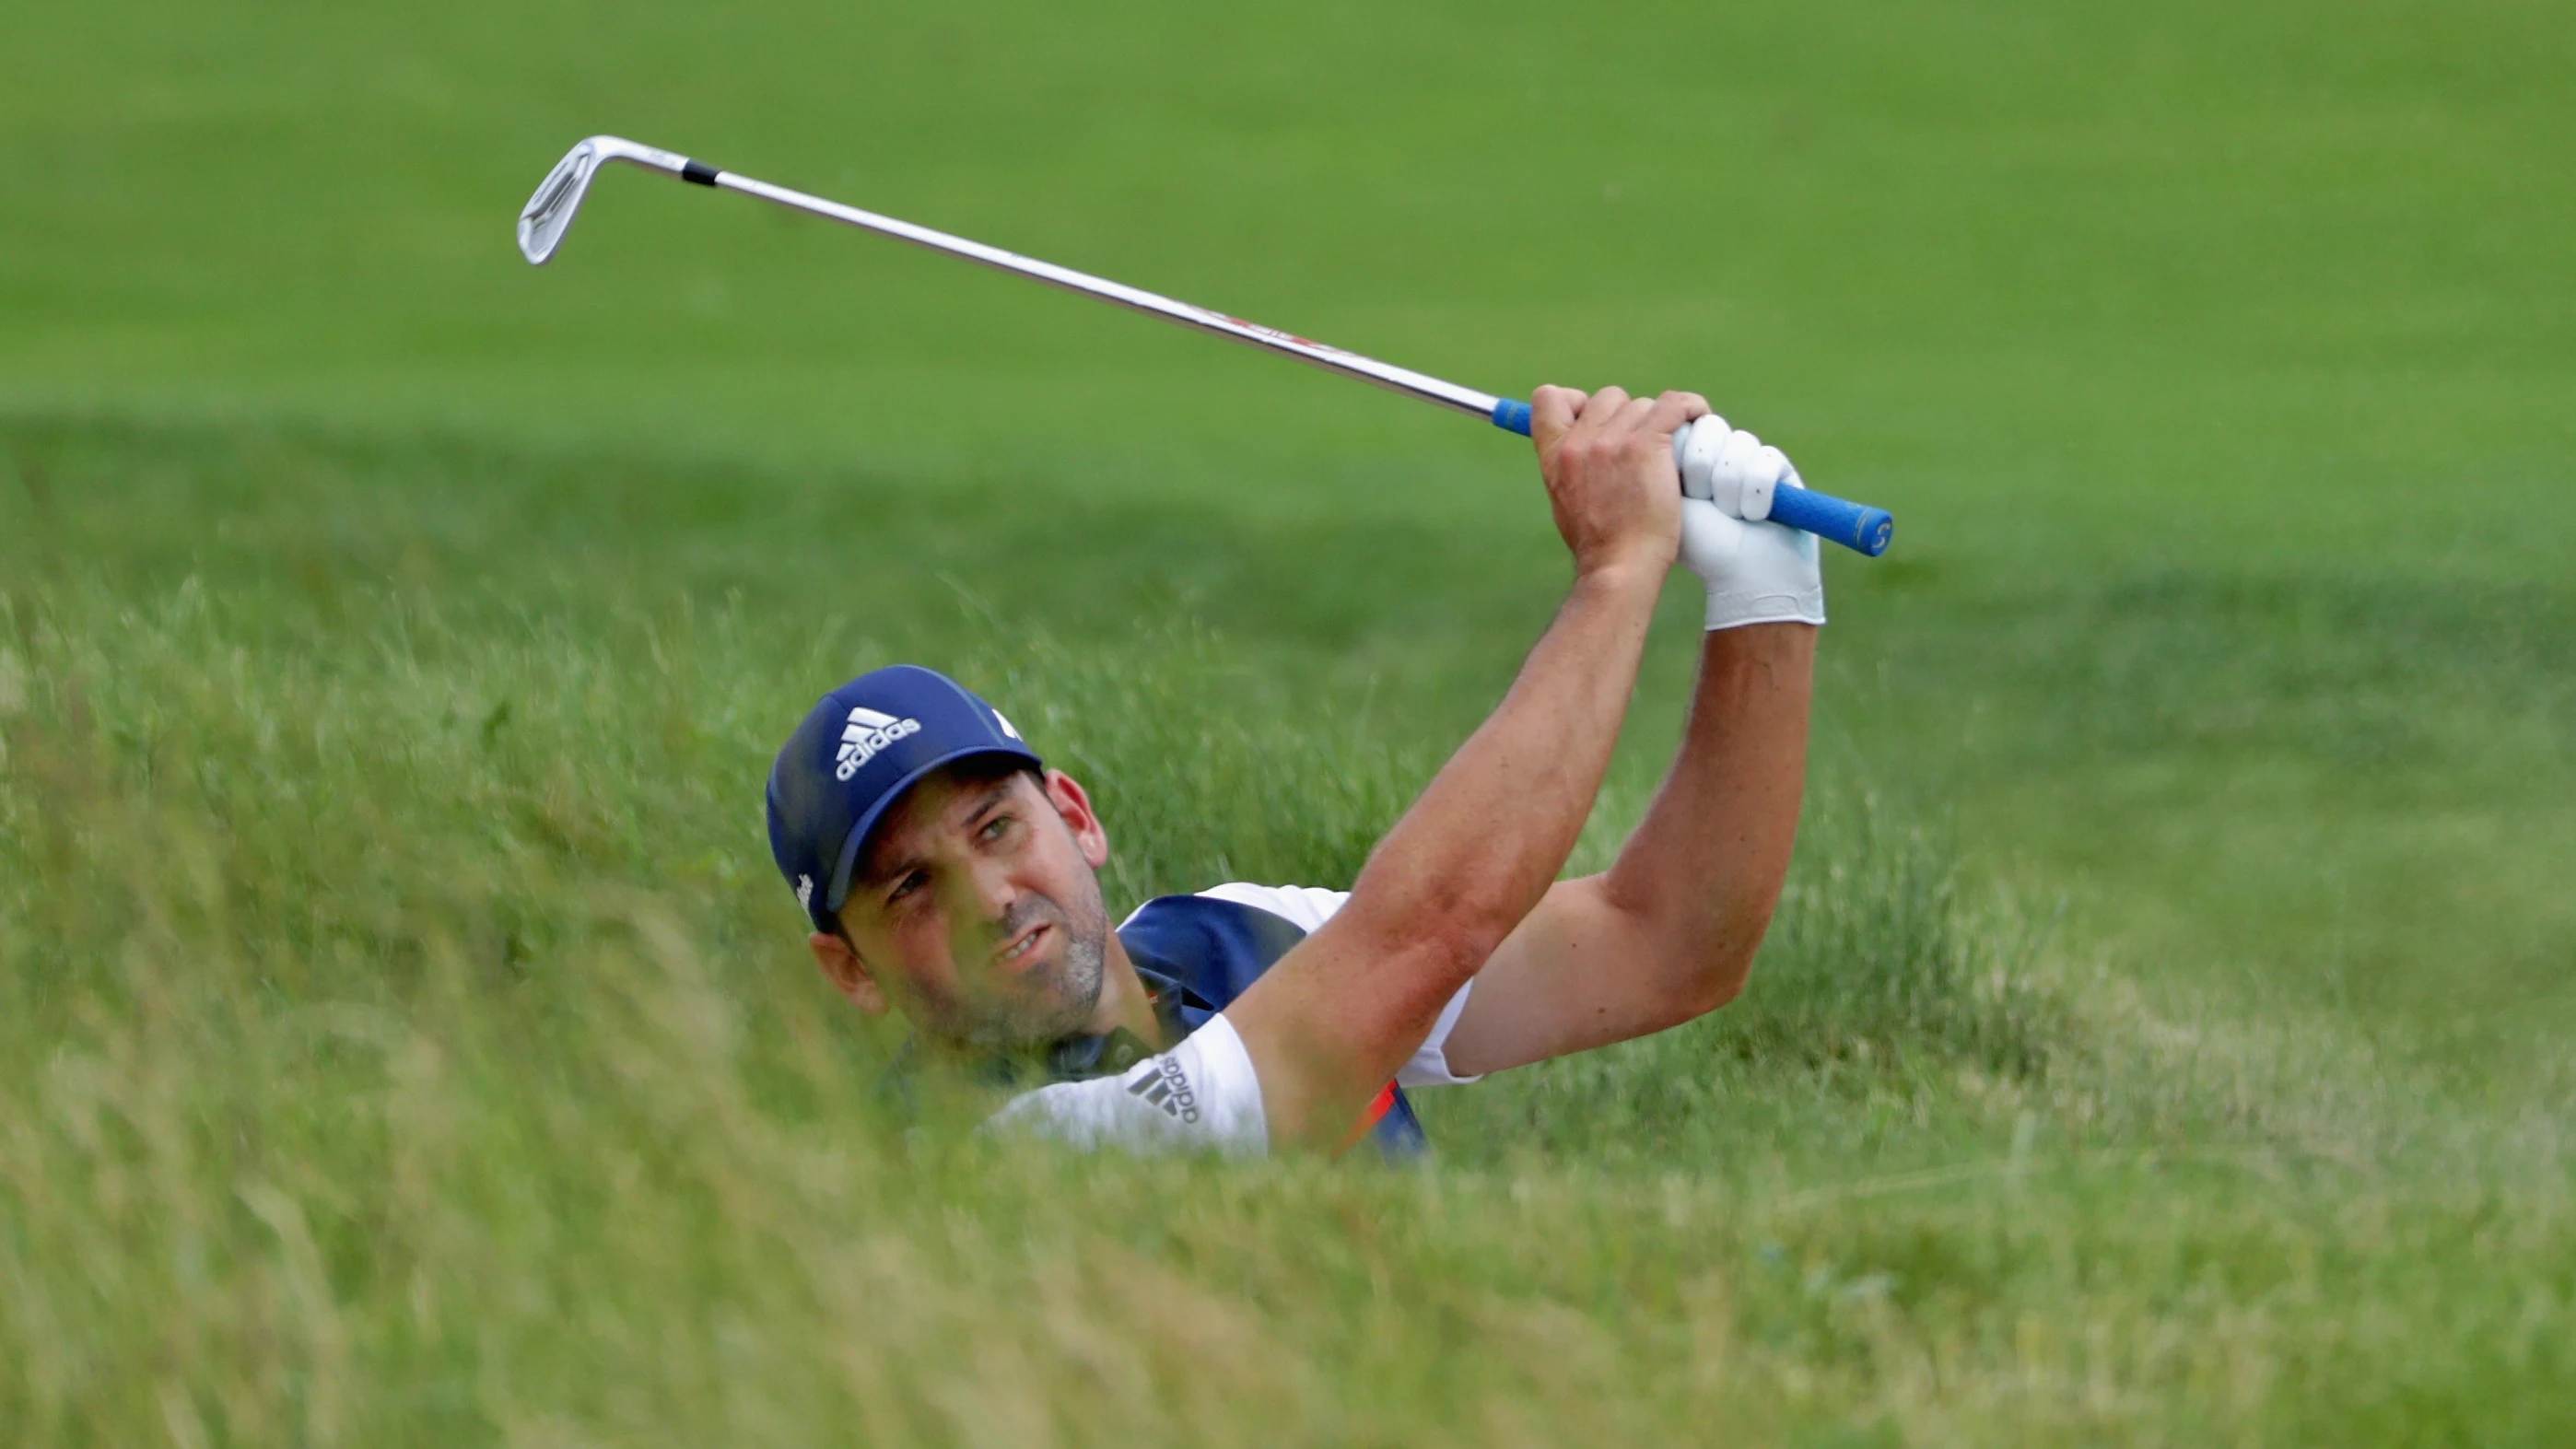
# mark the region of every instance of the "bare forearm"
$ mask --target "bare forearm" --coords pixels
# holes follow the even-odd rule
[[[1421,1041],[1443,1006],[1548,892],[1593,804],[1628,703],[1657,594],[1679,550],[1682,496],[1669,438],[1678,427],[1707,412],[1705,400],[1679,392],[1638,400],[1613,387],[1593,394],[1543,387],[1532,398],[1532,433],[1555,522],[1576,564],[1577,584],[1496,711],[1459,750],[1373,854],[1343,908],[1248,989],[1226,1013],[1259,1077],[1271,1141],[1330,1144]]]
[[[1608,900],[1632,920],[1654,948],[1688,974],[1713,971],[1723,979],[1707,983],[1721,998],[1732,995],[1770,919],[1791,855],[1803,786],[1816,629],[1802,624],[1764,624],[1709,632],[1681,751],[1649,810],[1602,883]]]
[[[1228,1013],[1261,1073],[1273,1141],[1329,1145],[1423,1038],[1445,1003],[1544,894],[1571,849],[1602,779],[1634,682],[1659,579],[1650,573],[1585,576],[1529,657],[1504,701],[1449,762],[1372,855],[1343,910],[1240,998]]]
[[[1632,693],[1659,581],[1652,574],[1604,572],[1581,579],[1497,710],[1458,751],[1381,845],[1354,886],[1354,906],[1381,901],[1479,933],[1487,951],[1535,905],[1565,863],[1597,794]]]

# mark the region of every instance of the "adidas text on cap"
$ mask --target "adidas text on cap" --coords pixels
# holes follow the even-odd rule
[[[767,815],[773,858],[817,930],[833,931],[861,849],[874,825],[915,782],[950,763],[982,754],[1014,758],[1034,769],[1042,764],[1008,720],[979,697],[935,670],[897,664],[862,675],[823,697],[799,725],[776,757],[767,785]]]

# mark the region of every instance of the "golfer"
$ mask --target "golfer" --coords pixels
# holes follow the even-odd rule
[[[908,1060],[965,1067],[1011,1093],[992,1123],[1084,1144],[1251,1153],[1292,1148],[1339,1150],[1366,1136],[1398,1156],[1425,1145],[1403,1089],[1451,1083],[1672,1028],[1725,1004],[1741,990],[1786,874],[1802,789],[1813,655],[1824,611],[1815,537],[1772,523],[1743,523],[1682,494],[1669,438],[1709,409],[1700,397],[1548,388],[1534,395],[1533,437],[1557,528],[1573,558],[1574,585],[1505,697],[1379,844],[1348,891],[1236,883],[1147,903],[1113,931],[1096,875],[1111,838],[1084,787],[1040,758],[1005,716],[949,679],[913,665],[878,669],[826,695],[778,754],[766,791],[774,857],[811,921],[810,950],[827,978],[864,1012],[900,1011],[916,1031]],[[1706,635],[1685,738],[1649,812],[1604,875],[1557,881],[1600,787],[1631,694],[1658,591],[1677,558],[1707,584]]]

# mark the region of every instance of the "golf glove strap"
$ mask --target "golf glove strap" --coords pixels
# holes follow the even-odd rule
[[[1771,522],[1744,522],[1745,515],[1767,516],[1778,488],[1798,485],[1796,470],[1782,452],[1711,413],[1674,435],[1674,455],[1683,486],[1681,559],[1707,586],[1706,628],[1711,631],[1755,623],[1796,622],[1820,625],[1826,622],[1817,537]]]
[[[1681,560],[1707,588],[1706,629],[1712,631],[1758,623],[1795,622],[1822,626],[1826,621],[1817,536],[1771,522],[1746,523],[1728,515],[1715,503],[1687,498],[1682,503]]]

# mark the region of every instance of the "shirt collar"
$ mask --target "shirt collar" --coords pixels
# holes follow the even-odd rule
[[[995,1052],[972,1061],[966,1068],[975,1080],[1000,1090],[1031,1090],[1050,1083],[1083,1080],[1122,1073],[1163,1048],[1148,1045],[1123,1026],[1105,1033],[1069,1035],[1030,1052]],[[1182,1013],[1186,1008],[1212,1014],[1215,1008],[1178,979],[1140,964],[1135,967],[1166,1042],[1176,1043],[1191,1030]],[[908,1038],[885,1073],[880,1087],[896,1097],[910,1099],[912,1082],[922,1068],[918,1036]]]

